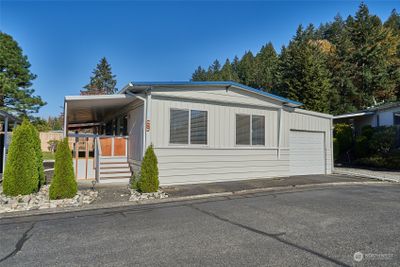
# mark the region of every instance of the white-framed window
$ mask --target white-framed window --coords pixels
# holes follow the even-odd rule
[[[207,145],[207,141],[208,115],[207,111],[198,110],[176,109],[170,109],[170,144],[186,144],[203,145]]]
[[[265,146],[265,117],[261,115],[237,114],[236,115],[236,145],[259,146]]]
[[[394,112],[393,115],[393,125],[400,125],[400,111],[398,112]]]

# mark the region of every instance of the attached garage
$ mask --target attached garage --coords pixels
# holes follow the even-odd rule
[[[291,130],[289,134],[290,160],[290,174],[293,175],[321,174],[325,174],[326,170],[325,161],[324,132],[317,132],[297,131]]]

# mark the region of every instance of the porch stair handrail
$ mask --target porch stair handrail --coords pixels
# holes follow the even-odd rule
[[[96,182],[99,182],[100,180],[100,161],[101,151],[100,138],[97,136],[95,139],[95,167],[96,165],[95,172],[95,176]]]

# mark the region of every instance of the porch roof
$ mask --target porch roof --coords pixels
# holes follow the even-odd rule
[[[102,123],[109,116],[113,114],[117,114],[121,109],[133,101],[136,97],[131,95],[123,94],[118,94],[114,95],[95,95],[73,96],[65,96],[65,105],[66,123],[70,126],[78,124],[84,125],[85,124],[91,124]]]

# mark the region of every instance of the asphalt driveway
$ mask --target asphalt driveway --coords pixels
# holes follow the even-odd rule
[[[400,264],[400,186],[395,184],[373,185],[330,187],[251,194],[192,201],[137,206],[114,209],[5,219],[0,220],[0,266],[122,266],[142,265],[175,266],[189,265],[206,266],[282,266],[317,266],[352,265],[369,266],[395,266]],[[354,252],[363,252],[361,262],[354,261]]]

